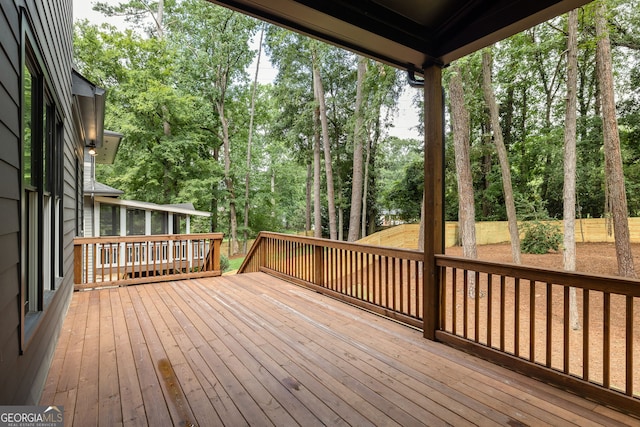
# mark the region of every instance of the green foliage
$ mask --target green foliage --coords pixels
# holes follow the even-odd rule
[[[242,264],[245,258],[243,257],[236,257],[229,260],[228,270],[225,271],[231,271],[238,270]]]
[[[311,69],[311,50],[319,55],[326,94],[336,203],[345,213],[349,211],[352,174],[356,56],[277,27],[268,26],[264,47],[278,73],[274,85],[258,85],[251,163],[246,165],[250,95],[249,73],[256,53],[249,44],[261,24],[250,18],[199,0],[166,0],[163,29],[151,18],[157,3],[137,0],[125,0],[120,6],[97,5],[97,9],[110,16],[126,14],[132,29],[122,31],[110,25],[94,26],[82,21],[74,27],[74,58],[81,73],[108,91],[105,127],[125,134],[114,165],[98,165],[98,180],[126,192],[124,197],[159,203],[192,202],[198,210],[213,212],[211,222],[198,223],[197,230],[229,231],[230,193],[224,181],[224,162],[229,160],[239,223],[243,223],[244,176],[250,176],[248,233],[251,237],[261,230],[303,229],[305,222],[307,165],[313,164],[313,140],[317,131]],[[564,105],[565,83],[566,17],[560,17],[494,45],[494,86],[500,109],[500,120],[511,166],[514,194],[520,219],[539,220],[562,216]],[[398,211],[406,221],[418,221],[422,196],[423,143],[389,136],[392,116],[404,83],[400,72],[369,61],[364,96],[366,133],[370,151],[367,216],[373,226],[383,211]],[[640,216],[640,199],[632,196],[640,191],[640,73],[637,68],[640,27],[638,0],[610,3],[611,32],[622,150],[630,214]],[[577,164],[577,212],[580,217],[604,216],[604,160],[596,81],[591,5],[582,9],[580,25]],[[481,86],[480,54],[475,53],[458,60],[470,117],[470,152],[477,220],[506,220],[500,169],[489,126]],[[457,219],[457,184],[449,131],[445,156],[445,218]],[[536,226],[530,232],[532,242],[553,250],[555,234]],[[221,110],[228,122],[229,159],[224,159]],[[322,214],[327,218],[325,174],[321,169]],[[422,99],[417,95],[416,110],[422,109]],[[450,71],[444,70],[445,83]]]
[[[523,223],[522,227],[524,234],[521,244],[521,249],[523,253],[534,254],[544,254],[550,251],[558,251],[562,242],[563,237],[559,227],[549,222],[541,221],[534,221]]]
[[[229,271],[230,269],[230,262],[229,258],[225,255],[224,254],[220,254],[220,266],[221,270],[223,273]]]

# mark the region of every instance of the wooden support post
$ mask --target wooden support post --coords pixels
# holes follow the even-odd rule
[[[83,264],[82,249],[82,244],[74,244],[74,284],[82,284],[83,269],[82,264]]]
[[[426,339],[435,340],[435,335],[440,326],[439,322],[440,316],[440,286],[439,273],[435,265],[435,255],[444,253],[444,206],[443,202],[444,182],[444,112],[442,82],[442,66],[435,64],[425,66],[424,79],[424,126],[425,130],[424,169],[425,209],[423,282],[424,280],[423,305],[423,334]]]
[[[324,267],[324,247],[320,245],[314,245],[314,284],[324,287],[324,279],[323,275]]]
[[[213,245],[213,271],[220,271],[221,269],[220,261],[221,249],[221,239],[215,238],[209,243]]]

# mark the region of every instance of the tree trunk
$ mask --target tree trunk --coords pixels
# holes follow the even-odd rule
[[[224,105],[223,101],[217,102],[217,108],[221,123],[223,134],[224,164],[224,181],[229,197],[229,202],[230,218],[229,222],[230,230],[230,242],[229,251],[230,255],[238,254],[239,250],[237,235],[237,222],[236,201],[233,182],[230,172],[231,163],[230,154],[230,141],[227,120],[225,116]]]
[[[363,97],[364,85],[367,69],[367,59],[360,56],[358,61],[357,78],[357,86],[355,106],[355,122],[353,139],[354,139],[353,165],[352,180],[351,204],[350,209],[349,228],[347,240],[351,242],[358,240],[361,226],[360,222],[363,196],[363,141],[366,137],[365,133],[364,124]]]
[[[250,104],[250,116],[248,137],[247,146],[246,164],[245,183],[244,221],[243,240],[243,253],[247,253],[248,232],[249,226],[249,203],[251,160],[251,154],[255,108],[255,102],[260,63],[261,58],[262,44],[265,26],[264,23],[261,28],[257,58],[256,69],[255,71]]]
[[[456,170],[457,178],[459,201],[458,220],[463,249],[463,253],[465,257],[476,259],[477,255],[475,225],[475,210],[473,186],[469,151],[470,147],[469,125],[470,119],[469,113],[465,105],[462,81],[458,67],[454,67],[450,83],[451,120],[452,120]],[[474,298],[476,293],[475,284],[475,277],[470,277],[468,293],[470,297]]]
[[[335,203],[333,177],[331,153],[326,106],[324,91],[320,72],[320,68],[317,62],[317,58],[314,57],[313,66],[314,93],[319,106],[321,128],[322,130],[322,137],[324,149],[326,182],[327,188],[328,210],[330,239],[337,240],[336,210]]]
[[[482,54],[483,80],[483,89],[485,100],[489,108],[492,132],[494,141],[499,159],[502,173],[503,188],[509,228],[513,260],[517,264],[521,263],[520,257],[521,253],[520,248],[520,241],[512,185],[510,169],[506,148],[503,139],[502,130],[499,121],[498,108],[492,85],[491,73],[492,61],[490,49],[484,49]]]
[[[577,123],[576,115],[577,95],[577,38],[578,16],[577,9],[569,12],[568,25],[567,58],[567,91],[565,119],[564,148],[564,178],[563,203],[564,213],[563,264],[565,271],[575,271],[576,265],[575,221],[576,213],[576,145]],[[579,330],[580,326],[576,296],[576,288],[570,287],[570,324],[573,330]]]
[[[319,108],[315,108],[314,115],[314,237],[321,238],[322,236],[321,200],[321,165],[320,144],[319,115],[320,117]]]
[[[371,160],[371,139],[367,138],[366,152],[365,156],[366,156],[364,171],[363,184],[362,211],[361,218],[361,238],[367,237],[367,217],[368,201],[367,199],[368,195],[369,173],[369,164]]]
[[[625,185],[623,172],[615,103],[612,71],[610,43],[607,25],[607,8],[605,3],[601,1],[596,6],[596,59],[598,82],[600,87],[602,110],[606,185],[611,203],[618,268],[619,275],[626,277],[636,277],[631,249],[628,222],[628,215]]]

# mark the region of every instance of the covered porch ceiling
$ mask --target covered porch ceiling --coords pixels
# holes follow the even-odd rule
[[[445,65],[452,61],[547,20],[590,2],[589,0],[363,0],[355,2],[346,0],[208,0],[214,3],[222,5],[361,54],[396,67],[420,73],[427,67],[434,64]]]

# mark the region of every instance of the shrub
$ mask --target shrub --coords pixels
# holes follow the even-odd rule
[[[228,257],[223,254],[220,254],[220,268],[223,273],[229,270],[230,262],[228,258]]]
[[[521,247],[523,253],[534,254],[545,254],[552,250],[554,251],[558,251],[562,242],[563,237],[558,226],[547,222],[536,221],[532,221],[527,223],[523,224],[524,235]]]

